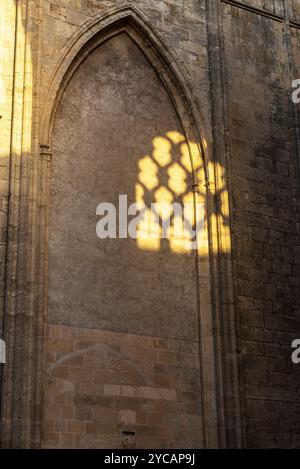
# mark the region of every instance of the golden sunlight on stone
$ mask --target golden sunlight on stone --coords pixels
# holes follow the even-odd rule
[[[177,144],[181,143],[185,141],[185,137],[182,134],[177,131],[169,131],[171,132],[167,132],[166,136],[175,144]]]
[[[160,249],[161,241],[161,228],[157,221],[157,220],[153,212],[149,209],[144,212],[143,218],[139,224],[137,230],[137,244],[140,249],[153,251],[157,251]]]
[[[167,172],[169,177],[168,185],[171,190],[178,196],[186,192],[187,188],[186,179],[186,173],[182,167],[177,163],[175,163],[171,166],[170,166]]]
[[[155,160],[156,160],[160,167],[164,167],[171,162],[172,157],[171,152],[172,146],[169,140],[163,137],[155,137],[153,140],[153,147],[154,145],[153,156]]]
[[[140,172],[139,177],[139,179],[149,191],[153,189],[157,186],[159,181],[158,182],[157,171],[158,169],[156,165],[151,159],[149,156],[145,156],[140,160],[139,165]]]
[[[231,248],[229,227],[228,223],[229,209],[228,195],[225,184],[225,172],[219,163],[208,162],[208,175],[210,182],[209,186],[211,195],[218,198],[219,212],[211,214],[209,226],[206,211],[206,180],[203,162],[198,144],[194,142],[187,142],[184,136],[177,131],[168,131],[165,137],[158,136],[153,139],[153,151],[151,156],[143,156],[139,162],[139,181],[136,185],[136,203],[147,209],[138,225],[137,236],[137,243],[140,249],[151,250],[159,250],[161,246],[160,236],[167,238],[171,251],[178,254],[187,253],[196,248],[200,256],[207,256],[209,250],[208,231],[209,227],[212,234],[212,252],[218,252],[218,238],[222,238],[221,252],[229,252]],[[196,174],[198,190],[195,194],[189,189],[188,181],[190,178],[190,188],[193,180],[192,173]],[[151,213],[151,209],[146,203],[147,190],[155,208],[155,214]],[[174,202],[179,203],[182,209],[182,214],[174,213]],[[167,182],[163,184],[159,179],[159,172],[165,173]],[[180,152],[179,161],[174,161],[177,147]],[[207,148],[207,143],[203,141],[203,146]],[[169,225],[163,225],[169,220]]]

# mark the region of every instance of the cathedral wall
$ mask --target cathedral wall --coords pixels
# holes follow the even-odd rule
[[[296,71],[292,72],[288,53],[289,39],[285,37],[283,24],[272,19],[224,4],[222,8],[224,43],[225,84],[227,88],[227,102],[232,202],[232,228],[238,331],[238,345],[240,377],[245,436],[248,447],[299,446],[299,434],[295,425],[299,415],[299,371],[291,360],[291,344],[300,331],[299,313],[300,302],[299,289],[299,171],[295,147],[296,127],[291,99],[292,80],[298,77]],[[292,31],[294,57],[297,62],[296,55],[298,30]]]
[[[168,245],[158,252],[137,249],[137,243],[120,244],[112,253],[107,247],[100,252],[99,263],[90,260],[99,249],[95,233],[97,195],[112,197],[134,186],[139,177],[139,159],[153,152],[153,139],[158,136],[165,138],[169,130],[184,134],[176,113],[158,85],[141,104],[136,135],[130,135],[131,146],[124,148],[123,143],[128,136],[120,120],[112,141],[123,150],[110,152],[110,132],[119,116],[117,104],[107,121],[113,92],[106,87],[106,114],[101,116],[96,104],[102,78],[95,62],[90,64],[87,75],[92,78],[89,97],[84,95],[84,79],[71,82],[62,100],[54,126],[52,156],[49,269],[49,311],[45,335],[47,352],[47,375],[41,403],[35,381],[41,374],[42,340],[45,276],[43,266],[47,236],[43,234],[46,206],[45,164],[50,166],[50,156],[41,137],[42,119],[45,115],[44,105],[54,74],[73,40],[87,22],[109,8],[131,4],[141,10],[177,58],[203,117],[215,159],[228,179],[232,251],[222,255],[233,270],[228,283],[224,266],[217,254],[213,260],[220,270],[221,280],[214,278],[214,293],[204,301],[214,304],[215,331],[219,331],[220,323],[232,324],[225,306],[220,318],[216,312],[231,281],[234,295],[229,302],[235,316],[238,341],[236,349],[239,365],[239,389],[233,386],[232,395],[241,395],[243,447],[299,447],[299,368],[291,362],[291,341],[300,336],[299,295],[299,109],[291,103],[292,80],[300,77],[300,9],[298,0],[162,0],[138,0],[130,2],[103,0],[42,0],[18,2],[18,10],[13,0],[2,0],[1,35],[5,40],[0,50],[1,93],[0,230],[0,301],[6,314],[7,363],[1,389],[2,438],[6,446],[39,446],[42,420],[43,447],[78,447],[121,446],[125,432],[136,432],[137,447],[203,446],[203,414],[200,378],[198,319],[192,257],[171,252]],[[119,161],[120,154],[128,156],[138,141],[139,150],[130,165]],[[124,97],[134,98],[136,75],[130,87],[123,85]],[[147,290],[142,309],[137,306],[136,289]],[[104,320],[99,319],[99,299],[104,292]],[[220,395],[217,405],[221,420],[226,396]],[[223,366],[218,375],[219,382],[231,381]],[[101,184],[93,173],[95,161],[97,171],[105,169]],[[86,316],[82,300],[85,294],[91,298]],[[114,64],[108,57],[105,63],[112,77]],[[78,231],[83,222],[91,230],[83,234]],[[138,77],[139,84],[146,86],[147,75]],[[83,182],[90,186],[88,196],[84,198]],[[150,263],[148,272],[139,268],[145,261]],[[112,171],[119,186],[113,187],[110,175]],[[90,252],[87,258],[83,246],[87,239]],[[82,125],[90,111],[95,118]],[[123,108],[122,120],[128,125],[129,119]],[[129,264],[130,279],[123,275]],[[220,423],[218,431],[224,436],[225,430]],[[215,368],[215,357],[211,357],[211,369]],[[155,128],[157,114],[161,129]],[[90,194],[96,201],[89,206]],[[136,265],[130,264],[134,252]],[[120,268],[115,272],[116,259]]]

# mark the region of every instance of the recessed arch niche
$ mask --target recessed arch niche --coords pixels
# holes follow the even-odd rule
[[[128,204],[139,202],[174,202],[193,201],[195,187],[205,187],[204,151],[183,90],[156,54],[150,61],[154,44],[137,31],[131,22],[122,18],[98,37],[89,39],[68,67],[68,71],[57,90],[49,125],[45,125],[44,142],[51,145],[52,158],[49,203],[47,339],[47,382],[45,387],[43,443],[45,447],[65,446],[67,439],[70,447],[122,447],[122,433],[128,431],[135,433],[137,447],[162,447],[215,445],[216,431],[214,425],[215,399],[213,394],[207,395],[201,338],[201,317],[205,301],[209,302],[208,246],[200,275],[198,252],[170,239],[153,240],[146,236],[149,225],[141,227],[138,239],[113,238],[99,239],[96,235],[97,216],[96,208],[99,203],[108,202],[118,207],[119,195],[127,195]],[[65,410],[66,424],[58,436],[47,430],[46,422],[60,418]],[[177,97],[167,85],[168,80],[177,91]],[[61,402],[53,409],[51,402]],[[200,288],[206,292],[201,298]],[[210,402],[212,410],[208,421]],[[203,204],[207,198],[203,191]]]

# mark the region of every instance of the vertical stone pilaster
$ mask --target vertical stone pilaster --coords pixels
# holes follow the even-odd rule
[[[31,2],[26,0],[8,1],[4,7],[7,28],[14,30],[14,46],[11,42],[8,47],[13,50],[13,60],[10,65],[10,72],[6,75],[14,77],[7,86],[11,93],[11,114],[9,124],[11,133],[7,132],[5,157],[9,160],[7,200],[7,232],[5,286],[5,301],[3,311],[3,334],[7,347],[7,362],[2,370],[1,393],[1,447],[34,447],[41,438],[36,437],[34,423],[36,416],[36,403],[38,399],[37,370],[37,345],[40,337],[35,295],[36,268],[33,253],[40,248],[36,242],[35,228],[33,222],[36,212],[38,194],[35,183],[38,172],[36,165],[37,160],[34,156],[36,149],[33,141],[34,87],[33,77],[39,75],[33,71],[36,66],[33,44],[35,40],[38,23],[36,15],[39,10],[39,2]]]
[[[216,361],[218,388],[217,392],[219,423],[219,447],[242,447],[239,382],[237,358],[235,306],[236,304],[234,292],[232,258],[232,246],[229,227],[229,234],[223,230],[221,225],[217,220],[216,224],[211,226],[213,249],[212,263],[213,303],[215,318],[215,335],[217,355]],[[230,154],[228,137],[227,120],[226,84],[224,71],[222,25],[220,10],[222,3],[218,0],[208,0],[206,4],[207,12],[207,27],[209,54],[210,84],[210,94],[212,114],[213,148],[213,162],[211,169],[210,180],[215,194],[222,193],[226,194],[226,204],[229,220],[231,220],[231,176],[229,160]],[[215,200],[216,211],[219,212],[218,200]],[[225,192],[223,186],[225,180]]]

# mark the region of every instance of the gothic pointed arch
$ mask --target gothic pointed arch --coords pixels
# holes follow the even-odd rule
[[[198,255],[196,263],[198,296],[200,373],[201,401],[198,405],[202,408],[203,426],[203,445],[209,447],[217,447],[220,443],[221,436],[226,425],[224,421],[224,409],[220,409],[220,394],[226,402],[226,390],[221,382],[223,360],[216,351],[219,344],[216,334],[213,309],[211,302],[212,290],[216,284],[211,277],[212,272],[216,268],[212,258],[214,246],[211,238],[218,237],[219,226],[210,222],[210,215],[214,210],[214,202],[209,193],[210,186],[215,186],[215,177],[213,165],[208,163],[213,161],[210,137],[206,130],[205,120],[189,86],[187,76],[174,52],[169,50],[145,16],[138,9],[130,6],[107,10],[83,24],[80,28],[67,42],[61,54],[45,100],[40,138],[41,154],[44,163],[43,176],[47,192],[51,162],[53,128],[56,114],[65,91],[77,70],[87,57],[100,46],[120,34],[126,34],[142,52],[155,71],[167,92],[172,103],[188,146],[188,154],[192,170],[192,185],[195,193],[199,191],[200,184],[206,204],[207,231],[206,236],[207,246],[204,253]],[[199,181],[197,169],[201,165],[203,173]],[[45,200],[47,206],[50,193],[46,193]]]
[[[167,47],[154,27],[147,20],[144,14],[134,6],[125,6],[120,8],[109,9],[83,24],[80,28],[66,43],[60,55],[57,66],[51,80],[51,84],[46,97],[44,107],[40,141],[42,145],[48,146],[51,142],[51,131],[53,123],[53,118],[63,92],[72,75],[88,54],[102,43],[123,31],[127,33],[131,38],[138,45],[154,68],[163,82],[170,96],[187,133],[187,137],[194,141],[198,141],[203,158],[210,158],[211,150],[210,137],[206,129],[205,118],[202,114],[190,88],[187,78],[188,74],[183,70],[183,66],[173,50],[172,51]]]

